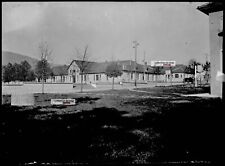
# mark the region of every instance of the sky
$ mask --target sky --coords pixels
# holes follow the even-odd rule
[[[175,60],[177,64],[187,64],[189,60],[193,58],[202,63],[204,63],[209,56],[209,17],[195,8],[201,5],[205,2],[115,2],[21,2],[2,2],[2,50],[15,52],[39,59],[40,57],[38,47],[41,42],[47,42],[49,47],[52,51],[51,58],[51,62],[57,64],[69,64],[71,60],[76,59],[76,49],[83,53],[86,46],[88,46],[88,55],[90,60],[97,61],[124,60],[135,60],[135,53],[133,41],[137,41],[139,44],[137,48],[137,61],[142,64],[144,59],[149,63],[154,60]]]

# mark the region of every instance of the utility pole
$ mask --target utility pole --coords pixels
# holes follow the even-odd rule
[[[145,59],[145,50],[144,53],[144,57],[143,61],[144,65],[143,77],[143,81],[145,81],[145,72],[146,68]]]
[[[170,77],[171,87],[172,85],[172,67],[170,65]]]
[[[195,87],[197,87],[197,64],[194,64],[195,74]]]
[[[136,76],[137,70],[136,72],[137,68],[137,46],[140,44],[136,41],[133,41],[134,45],[133,47],[135,50],[135,87],[137,87],[137,80]]]

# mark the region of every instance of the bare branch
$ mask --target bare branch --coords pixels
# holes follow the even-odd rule
[[[84,52],[82,55],[79,50],[80,49],[75,48],[76,52],[76,59],[80,61],[80,65],[79,67],[82,75],[86,69],[90,64],[89,61],[88,63],[90,57],[88,53],[88,45],[86,45],[84,51]]]
[[[79,62],[78,66],[79,66],[81,78],[81,93],[83,90],[83,75],[86,75],[85,71],[90,64],[89,60],[90,56],[88,53],[88,45],[86,45],[84,51],[84,52],[82,55],[80,52],[77,48],[75,48],[76,52],[76,60],[80,61]]]
[[[86,59],[87,52],[88,46],[88,44],[85,48],[84,54],[83,57],[83,61],[87,60]]]
[[[41,58],[42,60],[45,59],[50,58],[51,53],[52,55],[52,50],[50,50],[48,45],[47,42],[41,42],[39,45],[39,49]]]

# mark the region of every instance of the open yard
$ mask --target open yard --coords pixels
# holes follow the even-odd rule
[[[41,93],[42,91],[42,84],[40,83],[26,83],[22,86],[3,86],[2,84],[2,93],[5,94],[22,94]],[[76,84],[76,86],[77,87],[73,88],[73,84],[53,83],[45,83],[44,88],[45,93],[75,93],[80,91],[80,84]],[[95,86],[97,87],[94,87],[89,84],[84,84],[84,91],[88,91],[105,90],[110,90],[112,87],[111,83],[107,83],[101,84],[99,83]],[[114,88],[117,89],[129,89],[134,88],[134,83],[125,83],[122,85],[117,84],[119,83],[115,83]],[[157,84],[150,82],[152,83],[144,84],[137,84],[138,89],[139,88],[148,87],[153,87]],[[156,85],[170,85],[170,83],[159,83]],[[182,84],[180,83],[173,83],[176,84]]]
[[[9,163],[16,162],[22,165],[32,162],[43,163],[67,163],[74,164],[83,163],[119,164],[123,163],[144,164],[166,164],[170,163],[179,165],[184,164],[195,164],[204,165],[211,164],[218,161],[222,156],[221,152],[222,148],[222,109],[224,105],[220,99],[216,98],[203,98],[182,96],[182,94],[199,93],[207,93],[208,89],[198,88],[198,89],[179,87],[156,87],[154,88],[142,88],[137,91],[133,90],[116,90],[96,91],[68,94],[68,97],[75,98],[78,103],[74,106],[62,106],[58,107],[49,105],[20,107],[4,105],[0,113],[0,130],[1,138],[0,153],[1,161],[5,161]],[[52,94],[46,94],[46,100],[50,100]]]

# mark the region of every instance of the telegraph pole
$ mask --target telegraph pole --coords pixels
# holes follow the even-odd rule
[[[134,45],[133,47],[135,50],[135,87],[137,87],[137,81],[136,74],[137,70],[136,72],[137,68],[137,46],[140,44],[136,41],[133,41]]]
[[[197,87],[197,64],[194,64],[195,74],[195,87]]]
[[[144,73],[143,71],[144,76],[143,77],[143,81],[145,81],[145,72],[146,68],[145,59],[145,50],[144,52],[144,57],[143,61],[144,65]]]

